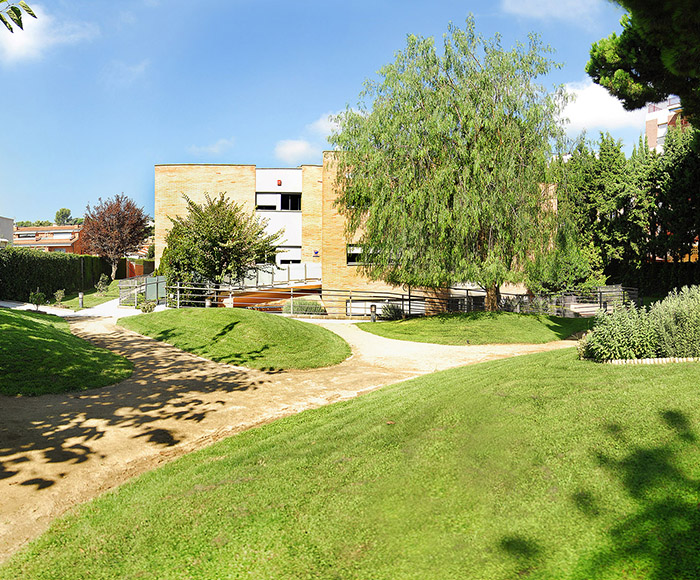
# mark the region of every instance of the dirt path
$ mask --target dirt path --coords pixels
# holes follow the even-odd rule
[[[540,345],[443,346],[396,341],[365,333],[349,323],[321,323],[343,337],[352,345],[353,355],[342,364],[324,369],[268,373],[215,363],[117,327],[113,318],[76,319],[70,324],[74,333],[129,358],[135,364],[132,377],[116,385],[75,394],[47,395],[40,397],[0,397],[0,562],[44,531],[54,518],[130,478],[184,454],[244,429],[310,408],[351,397],[376,388],[441,369],[488,360],[570,346],[574,343],[565,341]]]

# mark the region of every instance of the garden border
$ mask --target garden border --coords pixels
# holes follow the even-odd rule
[[[695,362],[700,362],[700,357],[666,357],[662,358],[629,359],[616,359],[603,361],[604,364],[623,365],[642,365],[663,364],[672,363]]]

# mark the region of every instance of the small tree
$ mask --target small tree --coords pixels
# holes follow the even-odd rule
[[[362,248],[361,269],[371,278],[404,285],[435,287],[468,281],[478,282],[487,292],[487,309],[497,309],[499,286],[505,282],[516,282],[525,278],[524,264],[550,245],[553,238],[551,215],[555,202],[553,189],[542,186],[551,142],[563,134],[557,120],[565,98],[560,90],[550,93],[534,81],[556,65],[544,55],[547,51],[533,35],[526,46],[519,44],[509,52],[501,47],[499,37],[486,42],[476,31],[472,17],[463,31],[451,24],[444,38],[444,54],[437,53],[433,40],[409,36],[406,50],[396,54],[396,61],[381,68],[379,82],[367,81],[357,109],[349,108],[337,118],[339,130],[329,139],[337,151],[337,208],[347,219],[349,241],[358,236]]]
[[[223,193],[213,200],[205,194],[205,203],[199,205],[185,196],[189,215],[171,219],[173,226],[166,238],[166,247],[160,264],[170,280],[190,280],[193,275],[212,282],[221,282],[227,277],[237,280],[243,279],[250,268],[260,263],[272,263],[277,252],[276,247],[280,240],[282,231],[270,235],[265,232],[266,221],[257,219],[255,215],[246,213],[240,206],[226,198]]]
[[[100,198],[98,203],[93,209],[88,205],[85,215],[84,224],[81,235],[88,251],[107,259],[112,266],[111,279],[115,279],[118,265],[121,258],[138,249],[144,238],[144,234],[148,221],[148,216],[133,201],[122,193],[104,201]]]

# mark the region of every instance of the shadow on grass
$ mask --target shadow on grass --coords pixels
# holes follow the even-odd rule
[[[580,580],[635,578],[649,580],[688,580],[700,578],[700,482],[687,474],[688,458],[693,456],[698,439],[687,416],[678,410],[668,409],[658,413],[658,419],[669,431],[664,443],[654,446],[638,446],[626,436],[625,427],[612,423],[603,426],[603,433],[615,442],[613,454],[597,452],[593,454],[601,468],[620,482],[637,507],[607,527],[606,540],[583,555],[566,578]],[[516,567],[514,577],[528,576],[545,563],[546,551],[534,540],[515,534],[502,537],[496,548],[512,556]],[[575,507],[596,527],[596,518],[605,517],[604,502],[587,489],[581,488],[569,497]]]
[[[193,395],[255,390],[265,379],[251,377],[248,371],[194,358],[169,346],[130,332],[116,332],[93,336],[77,333],[98,346],[109,349],[128,358],[134,364],[134,373],[131,378],[118,384],[87,391],[30,397],[8,397],[0,395],[0,485],[35,486],[37,494],[55,484],[61,476],[58,472],[53,475],[44,472],[39,479],[33,470],[36,463],[64,465],[87,464],[109,460],[93,445],[113,428],[126,427],[135,434],[129,436],[159,448],[167,448],[178,444],[180,439],[175,429],[162,427],[161,421],[200,422],[226,404],[222,399],[214,397],[198,397]],[[58,341],[41,341],[47,357],[59,357],[65,354]]]
[[[582,561],[572,577],[577,579],[616,578],[622,576],[655,580],[700,578],[700,482],[688,476],[682,468],[682,455],[697,443],[697,438],[687,417],[678,410],[666,410],[659,413],[659,420],[669,429],[671,436],[667,443],[653,447],[631,446],[620,425],[607,425],[605,431],[626,450],[620,459],[601,453],[595,454],[599,464],[612,475],[619,479],[627,492],[637,503],[638,509],[608,531],[609,546]],[[582,490],[573,496],[574,503],[586,516],[593,517],[600,515],[600,510],[590,493]]]
[[[528,539],[518,535],[509,535],[503,537],[499,544],[500,550],[511,556],[514,560],[516,564],[516,571],[517,577],[523,577],[528,575],[535,569],[538,559],[542,552],[541,548],[535,540]]]

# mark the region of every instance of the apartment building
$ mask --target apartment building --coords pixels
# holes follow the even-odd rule
[[[17,247],[29,248],[41,250],[49,252],[57,252],[79,254],[84,254],[84,245],[80,237],[80,233],[82,229],[82,225],[65,225],[61,226],[40,226],[14,227],[13,245]]]
[[[683,126],[687,125],[687,121],[682,116],[682,107],[679,97],[673,97],[662,103],[649,104],[647,107],[646,122],[646,136],[648,147],[660,153],[663,153],[663,147],[666,135],[670,128],[679,124]]]

